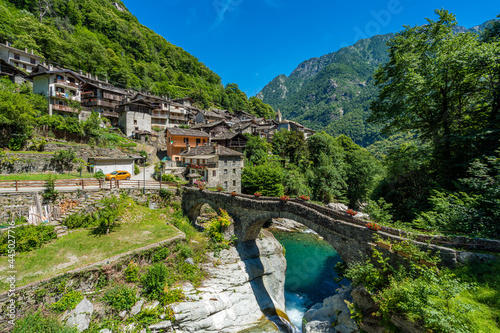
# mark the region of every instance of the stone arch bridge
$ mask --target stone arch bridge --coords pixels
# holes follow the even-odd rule
[[[291,219],[303,224],[316,232],[332,245],[346,263],[363,260],[372,253],[374,245],[373,240],[374,233],[378,233],[385,238],[393,242],[405,239],[399,235],[401,231],[396,229],[385,227],[378,231],[369,230],[365,225],[367,222],[353,217],[345,213],[335,211],[331,209],[297,199],[292,199],[288,201],[282,201],[278,198],[262,197],[257,198],[253,196],[239,194],[235,196],[222,192],[214,192],[185,187],[182,198],[182,208],[190,220],[194,222],[200,214],[201,207],[206,203],[218,212],[222,209],[226,210],[234,221],[235,234],[240,242],[245,242],[255,240],[265,222],[273,218],[284,218]],[[413,241],[424,251],[439,252],[442,265],[452,267],[460,260],[460,252],[450,248],[421,242]],[[400,261],[404,259],[382,248],[377,248],[392,259]]]

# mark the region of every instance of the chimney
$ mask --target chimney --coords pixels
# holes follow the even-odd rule
[[[108,82],[109,84],[108,79],[106,76],[105,83],[108,84]]]
[[[53,65],[49,63],[48,66],[48,70],[51,71],[53,70]]]
[[[95,76],[95,80],[98,80],[98,76],[96,74]]]
[[[218,145],[216,144],[214,144],[214,151],[215,155],[218,155],[219,151]]]
[[[9,46],[9,42],[7,40],[5,43],[6,46]]]
[[[26,47],[25,49],[25,53],[28,53],[28,49]]]
[[[83,72],[80,68],[79,73],[81,75],[83,75]]]
[[[31,53],[33,56],[34,52],[33,54],[33,49],[31,49]]]

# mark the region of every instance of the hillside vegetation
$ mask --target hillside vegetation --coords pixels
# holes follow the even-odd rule
[[[381,125],[368,122],[367,120],[371,113],[370,104],[375,98],[377,94],[377,89],[374,84],[373,75],[378,67],[389,61],[387,43],[395,34],[384,34],[361,40],[352,45],[322,56],[318,58],[312,58],[301,63],[289,76],[280,75],[267,84],[257,96],[270,105],[275,109],[279,108],[285,117],[297,121],[316,130],[323,130],[330,135],[337,136],[343,134],[351,138],[355,143],[365,147],[383,138],[380,132]],[[481,32],[488,23],[469,29],[458,26],[453,27],[453,32]]]
[[[27,48],[56,64],[95,75],[102,79],[107,78],[119,87],[149,90],[160,95],[167,95],[173,98],[190,96],[202,107],[216,106],[231,110],[245,109],[251,112],[256,108],[262,110],[262,105],[255,101],[248,101],[247,97],[235,84],[221,85],[221,78],[196,58],[181,48],[170,43],[161,36],[139,23],[136,17],[129,12],[121,1],[101,0],[0,0],[0,38],[2,42],[9,41],[13,47],[21,49]]]

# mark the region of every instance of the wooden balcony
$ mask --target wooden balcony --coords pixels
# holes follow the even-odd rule
[[[78,88],[79,88],[79,84],[55,78],[54,81],[55,84],[57,84],[71,87]]]
[[[97,99],[92,99],[94,100],[86,100],[82,102],[82,105],[89,107],[92,106],[100,106],[114,108],[117,104],[117,103],[105,101]]]
[[[123,96],[112,94],[105,92],[103,92],[103,96],[106,100],[107,99],[115,101],[120,102],[123,100]]]
[[[69,94],[56,91],[54,92],[52,92],[51,96],[54,97],[64,99],[70,99],[76,101],[78,101],[78,97],[74,95]]]
[[[78,110],[76,110],[69,106],[56,104],[53,104],[52,107],[53,110],[62,111],[67,112],[78,113]]]
[[[103,111],[102,114],[102,116],[106,117],[119,118],[119,113],[117,112],[107,111]]]

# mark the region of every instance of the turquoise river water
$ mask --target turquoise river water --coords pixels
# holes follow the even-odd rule
[[[338,283],[333,279],[337,276],[333,268],[341,259],[337,252],[325,241],[315,234],[311,233],[302,233],[272,232],[285,249],[285,255],[287,262],[287,268],[285,284],[285,291],[286,311],[288,316],[300,333],[301,331],[302,318],[305,312],[313,305],[320,302],[336,293],[336,289],[342,284],[348,284],[347,279]]]

